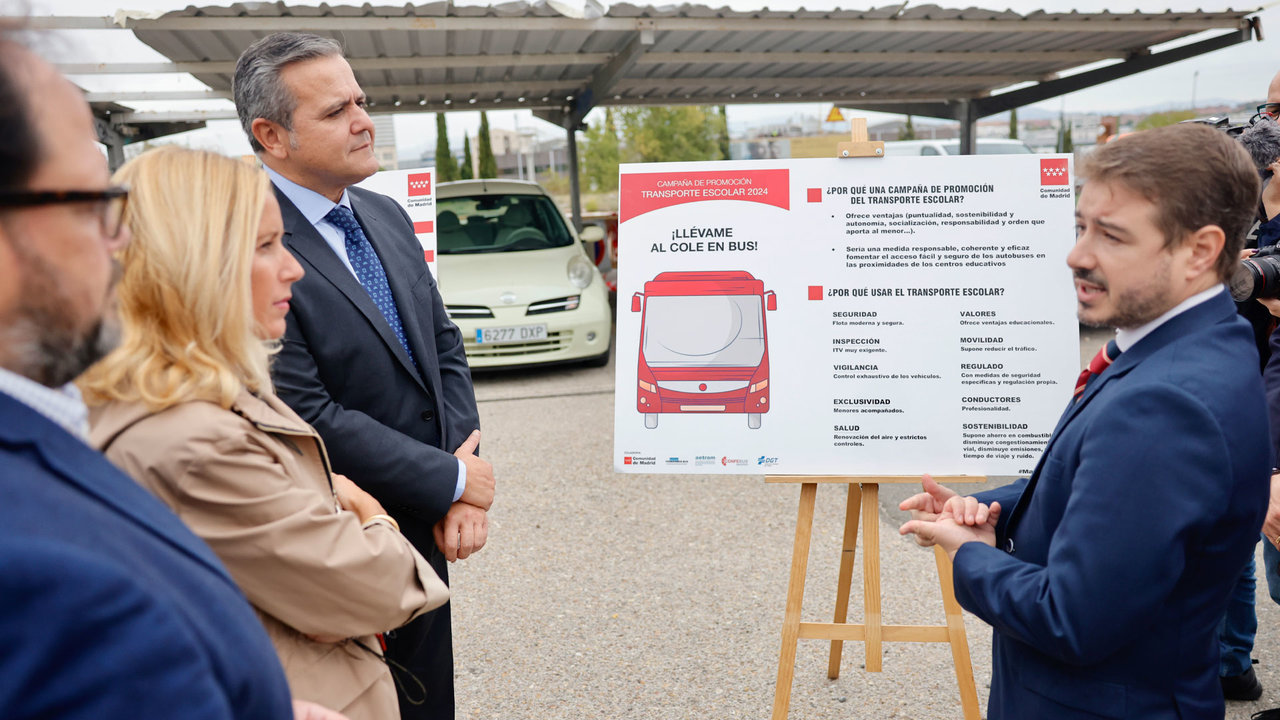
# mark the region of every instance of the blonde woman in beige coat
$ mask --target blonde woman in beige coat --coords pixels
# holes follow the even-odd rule
[[[398,524],[373,498],[330,469],[318,434],[273,394],[268,372],[269,343],[283,336],[291,286],[304,272],[282,243],[283,223],[265,173],[246,163],[211,153],[170,147],[148,152],[122,167],[115,180],[132,187],[127,218],[134,240],[122,253],[124,273],[118,291],[124,336],[121,347],[87,372],[80,382],[91,408],[92,440],[109,458],[164,501],[216,552],[256,609],[276,647],[295,696],[341,712],[353,720],[391,720],[399,716],[395,688],[377,636],[447,602],[448,589],[398,530]]]

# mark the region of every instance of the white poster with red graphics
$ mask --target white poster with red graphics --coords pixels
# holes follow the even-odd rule
[[[618,296],[614,465],[618,471],[641,473],[901,475],[934,474],[1009,475],[1030,473],[1074,389],[1080,358],[1073,282],[1065,260],[1074,242],[1074,203],[1070,157],[1030,155],[910,157],[623,165],[620,173]]]
[[[434,198],[434,168],[417,168],[379,171],[356,186],[391,197],[403,207],[411,220],[417,238],[423,249],[424,256],[434,277],[438,277],[435,257],[437,246],[435,225],[436,213]]]

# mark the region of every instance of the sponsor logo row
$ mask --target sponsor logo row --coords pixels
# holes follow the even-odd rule
[[[719,465],[724,467],[733,466],[753,466],[770,467],[778,465],[779,457],[760,456],[752,460],[748,458],[733,458],[726,456],[696,455],[691,459],[686,457],[672,456],[663,459],[661,464],[666,467],[691,465],[701,467]],[[646,456],[635,454],[628,454],[623,456],[623,464],[633,466],[655,466],[659,463],[655,456]]]

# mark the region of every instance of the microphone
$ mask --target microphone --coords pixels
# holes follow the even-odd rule
[[[1280,124],[1268,117],[1262,116],[1259,120],[1242,132],[1239,137],[1239,141],[1250,155],[1257,169],[1264,170],[1280,158]],[[1263,177],[1269,177],[1270,173],[1266,173]]]

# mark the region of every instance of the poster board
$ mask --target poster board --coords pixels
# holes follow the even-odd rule
[[[438,279],[436,264],[436,211],[434,194],[435,184],[434,167],[388,170],[380,171],[358,183],[357,187],[385,195],[393,199],[403,207],[412,222],[416,236],[423,249],[425,258],[432,275]]]
[[[681,163],[621,166],[619,200],[619,257],[614,466],[620,472],[732,474],[861,474],[910,475],[924,472],[1005,475],[1030,473],[1072,391],[1080,366],[1073,282],[1064,261],[1074,242],[1074,202],[1070,156],[1010,155]]]

